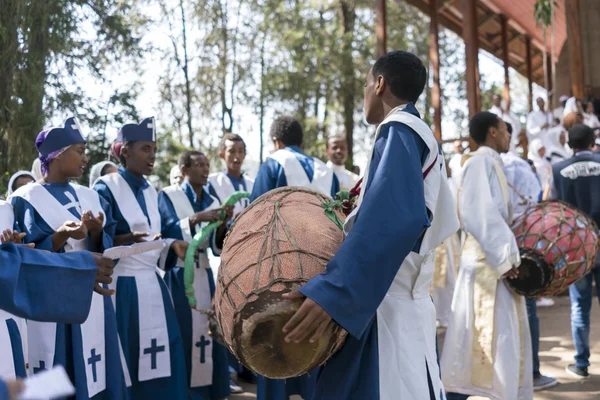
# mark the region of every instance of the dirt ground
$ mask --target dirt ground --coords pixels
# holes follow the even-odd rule
[[[597,302],[593,305],[591,319],[592,323],[590,336],[591,350],[591,366],[589,371],[592,376],[588,380],[581,381],[571,378],[565,371],[565,366],[573,361],[574,351],[570,327],[569,309],[570,305],[568,296],[555,298],[556,304],[552,307],[538,309],[540,320],[540,329],[541,333],[540,348],[541,372],[546,375],[553,376],[559,379],[559,385],[546,391],[536,392],[534,396],[535,400],[596,400],[600,399],[600,309]],[[256,399],[256,385],[243,385],[247,391],[243,394],[230,396],[229,400],[245,400]],[[443,332],[440,332],[440,341],[443,346]],[[300,396],[294,396],[291,400],[301,400]],[[473,400],[482,398],[472,397]]]

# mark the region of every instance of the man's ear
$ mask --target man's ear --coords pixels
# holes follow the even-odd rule
[[[224,160],[225,158],[225,150],[220,150],[219,155],[220,158]]]
[[[375,86],[375,93],[377,96],[381,96],[383,94],[386,87],[386,83],[384,78],[382,75],[378,75],[376,79]]]

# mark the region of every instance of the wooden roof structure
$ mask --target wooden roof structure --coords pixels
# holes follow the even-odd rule
[[[507,26],[509,65],[524,76],[528,77],[527,62],[527,54],[528,40],[531,44],[531,79],[541,86],[545,87],[543,62],[544,42],[543,30],[537,26],[534,14],[534,6],[537,0],[477,0],[475,4],[479,47],[485,50],[501,60],[504,60],[503,51],[502,31],[504,18]],[[436,0],[438,11],[438,22],[462,37],[464,24],[462,0]],[[556,0],[554,32],[555,63],[566,41],[567,31],[565,12],[565,0]],[[431,15],[431,0],[395,0],[416,6],[427,15]],[[550,32],[548,32],[546,50],[551,54]]]

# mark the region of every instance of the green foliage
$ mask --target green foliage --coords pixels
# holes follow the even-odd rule
[[[552,8],[558,8],[558,3],[554,0],[537,0],[534,7],[534,16],[539,27],[548,28],[552,23]]]

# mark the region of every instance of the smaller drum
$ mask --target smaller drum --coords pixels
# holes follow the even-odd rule
[[[508,285],[517,293],[528,297],[549,296],[563,292],[567,287],[587,274],[595,264],[598,251],[598,228],[595,222],[574,207],[564,202],[558,201],[550,201],[540,203],[530,208],[520,217],[516,220],[512,228],[521,252],[522,261],[517,279],[507,281]]]

